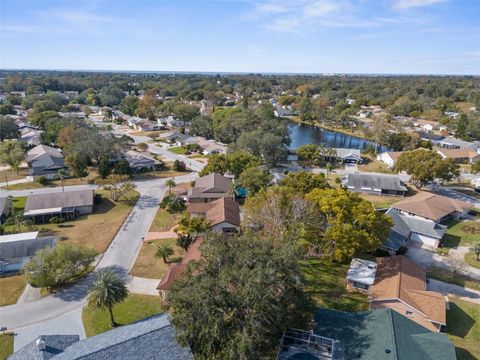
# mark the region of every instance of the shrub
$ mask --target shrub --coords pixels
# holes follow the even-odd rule
[[[38,183],[42,185],[47,185],[49,183],[49,179],[44,176],[40,176],[37,180]]]
[[[184,162],[182,162],[177,159],[177,160],[174,161],[173,166],[173,170],[176,171],[184,171],[186,170],[186,166]]]
[[[101,194],[95,194],[94,199],[94,205],[98,205],[101,204],[102,200],[102,198]]]
[[[449,254],[449,248],[437,248],[436,251],[437,254],[441,256],[445,256]]]
[[[185,202],[182,198],[177,196],[173,194],[164,197],[161,203],[160,202],[160,207],[169,211],[183,211],[185,208]]]
[[[60,224],[65,222],[65,219],[61,217],[53,216],[55,217],[50,218],[49,221],[50,224]]]

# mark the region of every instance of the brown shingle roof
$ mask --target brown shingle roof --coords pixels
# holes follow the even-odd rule
[[[227,222],[240,227],[240,211],[239,206],[237,202],[230,198],[221,198],[209,203],[190,203],[187,207],[187,211],[191,214],[201,214],[209,222],[211,226],[218,224],[222,222]]]
[[[189,190],[188,197],[220,197],[225,196],[229,192],[232,181],[231,179],[227,178],[220,174],[216,173],[212,173],[205,176],[198,178],[195,183],[195,186]]]
[[[457,211],[460,212],[470,209],[474,206],[467,202],[457,200],[428,192],[420,192],[409,198],[407,198],[392,205],[393,208],[417,215],[432,220],[437,221],[446,216]]]
[[[371,289],[372,301],[378,301],[388,299],[398,299],[421,312],[430,320],[442,324],[446,324],[446,307],[444,297],[439,293],[431,291],[426,291],[426,274],[425,269],[421,267],[414,262],[403,256],[397,256],[393,257],[377,258],[377,269],[375,281]]]
[[[476,157],[480,156],[480,154],[475,151],[471,149],[461,148],[457,149],[438,149],[437,151],[443,154],[445,157],[455,159],[461,159],[465,158],[472,159]]]

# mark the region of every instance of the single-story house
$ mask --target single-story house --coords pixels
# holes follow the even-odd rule
[[[480,153],[470,148],[461,148],[457,149],[438,149],[437,152],[443,159],[451,159],[458,163],[465,163],[472,164],[477,163],[480,159]]]
[[[21,140],[31,146],[36,146],[41,144],[40,138],[43,131],[26,127],[22,129],[20,129],[20,136]]]
[[[435,129],[438,129],[439,127],[439,123],[435,121],[433,121],[422,119],[417,119],[413,121],[413,125],[422,129],[425,131],[430,132]]]
[[[60,192],[45,194],[33,194],[28,196],[26,202],[24,212],[24,216],[33,219],[37,223],[47,222],[51,217],[61,217],[69,220],[77,218],[80,215],[90,214],[93,212],[94,198],[94,190],[79,190],[75,191]]]
[[[405,199],[393,204],[392,207],[393,208],[408,216],[433,221],[436,223],[441,223],[451,218],[458,220],[465,216],[473,207],[473,204],[463,201],[452,199],[452,198],[424,191],[422,191],[411,197]]]
[[[357,258],[353,258],[350,265],[347,275],[347,288],[357,290],[361,292],[368,293],[372,284],[374,283],[377,265],[375,262]]]
[[[136,122],[133,126],[136,130],[141,131],[151,131],[160,130],[161,128],[161,126],[148,120],[141,120],[143,121]]]
[[[61,150],[45,145],[38,145],[28,151],[25,159],[30,169],[29,174],[35,180],[41,176],[52,179],[58,177],[58,171],[65,168],[63,156]]]
[[[13,208],[12,199],[9,197],[0,197],[0,224],[2,224],[8,217],[11,213]]]
[[[344,186],[351,191],[356,192],[362,192],[377,195],[387,195],[404,196],[407,194],[408,190],[404,183],[399,179],[398,175],[391,175],[376,173],[349,173],[341,180]]]
[[[426,328],[434,332],[444,332],[446,324],[446,304],[444,296],[440,293],[426,290],[426,269],[418,265],[411,260],[403,256],[395,256],[393,257],[387,257],[377,258],[377,269],[375,277],[375,281],[371,288],[369,300],[371,309],[389,308],[407,317]]]
[[[167,299],[169,290],[173,283],[183,275],[187,269],[188,263],[192,261],[198,261],[201,257],[201,253],[199,248],[204,238],[198,237],[195,242],[190,245],[187,252],[184,257],[180,263],[175,263],[170,265],[157,287],[157,288],[163,301]]]
[[[335,148],[336,160],[337,162],[346,163],[351,163],[358,164],[362,162],[361,153],[359,149],[351,149],[339,148]]]
[[[127,123],[129,127],[135,128],[136,124],[145,120],[145,119],[138,117],[134,116],[127,119]]]
[[[166,125],[170,127],[180,127],[185,126],[185,124],[183,120],[177,119],[175,115],[169,115],[169,116],[157,119],[157,123],[164,126]]]
[[[168,360],[193,360],[193,355],[188,347],[182,347],[177,341],[174,327],[170,324],[170,319],[168,313],[160,313],[136,322],[116,328],[88,338],[81,340],[78,335],[42,335],[32,342],[26,345],[10,356],[8,360],[31,360],[42,359],[65,360],[84,360],[105,359],[126,360],[145,359]]]
[[[240,231],[240,209],[238,203],[231,198],[223,197],[207,203],[189,203],[187,207],[187,212],[193,217],[200,217],[205,219],[209,223],[211,231],[226,233],[234,233]]]
[[[202,151],[204,155],[217,154],[224,154],[224,156],[227,152],[227,146],[223,144],[209,140],[208,141],[207,139],[208,143],[199,143],[199,144],[203,151]]]
[[[474,142],[470,142],[458,139],[451,137],[443,137],[443,138],[436,140],[432,141],[433,144],[443,148],[450,149],[471,149],[475,151],[478,151],[479,147],[478,143]]]
[[[456,360],[455,347],[446,334],[433,332],[419,324],[391,309],[387,308],[361,312],[345,312],[321,308],[315,310],[313,327],[312,331],[287,330],[282,338],[277,360],[286,360],[302,359],[341,360],[354,359],[363,360]]]
[[[54,236],[42,237],[38,237],[39,231],[31,232],[7,235],[0,236],[0,273],[12,272],[16,272],[22,269],[23,265],[40,250],[48,247],[53,248],[56,243],[56,239]]]
[[[403,153],[402,151],[397,151],[399,152],[384,152],[377,155],[377,160],[384,162],[390,168],[394,168],[395,164],[398,159]]]
[[[277,106],[274,110],[274,115],[277,117],[287,117],[295,115],[295,112],[291,109],[287,107],[283,108],[284,107]]]
[[[205,203],[209,202],[225,197],[231,197],[230,192],[232,185],[232,179],[226,177],[220,174],[216,173],[211,173],[205,176],[204,176],[197,179],[194,187],[190,188],[187,194],[187,198],[190,203]]]
[[[148,171],[154,171],[160,169],[163,165],[158,161],[154,159],[149,156],[132,150],[128,150],[123,154],[123,158],[127,161],[133,173],[138,173]]]

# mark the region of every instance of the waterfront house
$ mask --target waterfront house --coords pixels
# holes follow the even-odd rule
[[[342,184],[349,190],[355,192],[361,192],[375,195],[404,196],[407,194],[408,190],[404,183],[399,179],[398,175],[391,175],[375,173],[352,173],[346,175],[342,180]]]

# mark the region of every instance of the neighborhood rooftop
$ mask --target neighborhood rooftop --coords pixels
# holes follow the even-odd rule
[[[27,216],[31,212],[35,213],[35,210],[51,209],[86,206],[93,206],[93,190],[80,190],[76,191],[61,192],[45,194],[37,194],[29,195],[26,201],[25,208],[25,212]]]

